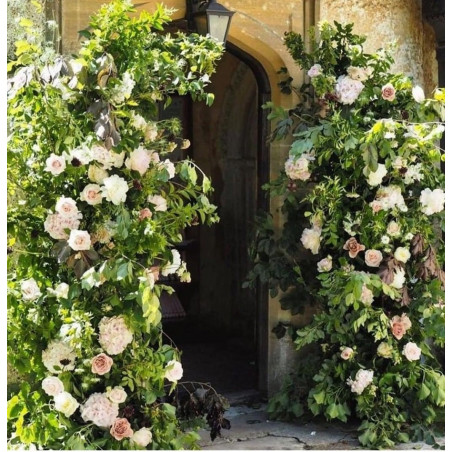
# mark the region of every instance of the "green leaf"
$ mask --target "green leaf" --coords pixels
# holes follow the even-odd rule
[[[372,172],[376,172],[378,168],[378,152],[376,146],[373,144],[367,144],[369,145],[364,145],[363,154],[364,161],[366,165]]]
[[[424,384],[426,383],[422,383],[421,387],[418,393],[419,400],[423,400],[427,398],[430,394],[431,392],[429,388]]]

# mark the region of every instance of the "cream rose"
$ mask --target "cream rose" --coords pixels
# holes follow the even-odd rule
[[[396,91],[394,87],[391,83],[387,83],[389,84],[384,85],[381,90],[381,95],[383,99],[391,102],[394,101],[395,97]]]
[[[98,184],[102,183],[108,176],[108,172],[104,169],[96,165],[90,165],[88,169],[88,176],[89,180]]]
[[[383,179],[386,175],[387,174],[387,170],[384,164],[378,164],[378,166],[377,171],[373,172],[370,172],[367,179],[368,184],[373,187],[381,184]]]
[[[393,349],[387,342],[383,342],[381,343],[380,343],[377,349],[377,354],[382,357],[385,358],[391,358]]]
[[[117,418],[113,423],[110,430],[111,435],[117,440],[119,441],[125,438],[131,438],[134,433],[129,422],[126,418]]]
[[[86,202],[90,205],[96,205],[102,203],[102,195],[101,188],[99,185],[95,184],[88,184],[83,190],[80,196],[81,200]]]
[[[22,281],[21,284],[21,291],[23,300],[28,301],[33,301],[40,297],[41,293],[39,287],[34,279],[35,278],[30,278],[30,279]]]
[[[142,177],[148,169],[151,161],[151,153],[147,150],[141,146],[140,146],[130,154],[130,157],[125,160],[125,165],[128,169],[137,171]]]
[[[406,263],[408,261],[411,256],[411,254],[407,248],[402,247],[398,247],[395,252],[394,255],[395,259],[399,261],[400,262]]]
[[[64,386],[62,381],[57,377],[53,376],[49,376],[44,379],[41,384],[42,388],[47,395],[51,396],[55,396],[59,394],[64,391]]]
[[[94,374],[103,375],[109,372],[110,371],[113,364],[113,359],[104,353],[101,353],[92,358],[91,363],[91,370]]]
[[[175,360],[170,360],[165,368],[165,378],[172,382],[176,382],[182,378],[183,374],[183,369],[181,363]]]
[[[392,221],[388,224],[387,229],[387,234],[393,237],[397,237],[400,235],[401,231],[400,225],[396,222],[394,221]]]
[[[53,153],[52,153],[49,158],[46,159],[46,166],[44,170],[51,173],[52,175],[56,176],[60,174],[65,171],[66,165],[66,161],[64,157],[63,156],[59,156]]]
[[[101,189],[104,197],[109,201],[116,205],[118,205],[126,201],[126,194],[129,189],[127,182],[122,178],[117,175],[113,175],[103,180],[104,185]]]
[[[133,442],[139,446],[143,448],[147,447],[151,442],[153,437],[151,431],[148,429],[144,427],[134,433],[132,437]]]
[[[70,417],[76,411],[79,406],[79,404],[77,401],[70,393],[63,391],[56,395],[54,399],[55,403],[55,409],[60,412],[62,412],[65,416]]]
[[[371,267],[379,267],[380,264],[383,258],[382,253],[378,250],[372,249],[370,249],[365,252],[365,264]]]
[[[76,251],[89,250],[91,246],[91,239],[89,234],[87,231],[75,230],[71,230],[68,241],[69,246]]]
[[[320,246],[321,234],[321,228],[314,227],[311,229],[305,228],[302,234],[301,241],[305,249],[310,249],[313,254],[318,254]]]
[[[120,404],[125,402],[127,398],[127,394],[125,390],[121,387],[117,386],[115,387],[109,391],[107,391],[107,396],[110,400],[111,401],[117,404]]]
[[[342,350],[341,355],[340,355],[342,359],[347,360],[348,360],[353,356],[354,352],[352,348],[348,347],[344,347]]]
[[[404,345],[402,353],[408,359],[406,360],[412,361],[419,360],[421,355],[421,350],[416,344],[412,342],[408,342],[408,343]]]

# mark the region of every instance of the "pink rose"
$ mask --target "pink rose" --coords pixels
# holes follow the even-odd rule
[[[90,205],[94,205],[99,204],[102,202],[102,195],[101,188],[99,185],[95,184],[88,184],[83,190],[80,196],[81,200],[86,202]]]
[[[344,347],[341,353],[341,358],[345,360],[346,360],[350,359],[353,355],[354,353],[353,349],[349,347]]]
[[[112,425],[110,431],[111,435],[117,440],[119,441],[125,438],[131,438],[134,433],[129,422],[126,418],[117,418]]]
[[[381,202],[376,200],[372,202],[371,201],[370,205],[374,214],[379,212],[381,210],[383,206]]]
[[[52,175],[56,176],[60,174],[65,170],[66,166],[66,162],[64,157],[63,156],[59,156],[53,153],[52,153],[49,158],[46,159],[46,167],[44,170],[51,173]]]
[[[395,95],[396,91],[394,87],[390,82],[382,87],[381,94],[383,99],[391,102],[395,99]]]
[[[140,146],[131,153],[129,158],[126,159],[125,164],[127,168],[135,171],[139,172],[141,176],[148,170],[151,160],[151,156],[149,151],[141,146]]]
[[[379,267],[380,264],[383,258],[382,253],[378,250],[370,249],[365,252],[365,261],[368,266],[373,267]]]
[[[405,334],[407,330],[411,328],[412,325],[410,320],[406,314],[405,313],[401,315],[403,316],[395,316],[391,319],[390,324],[392,333],[396,339],[400,340]]]
[[[101,375],[103,375],[109,372],[113,364],[113,359],[104,353],[102,353],[92,358],[91,363],[91,371],[96,374]]]
[[[89,250],[91,247],[91,239],[89,234],[87,231],[77,230],[72,229],[70,233],[68,241],[69,246],[76,251]]]
[[[365,246],[361,244],[359,244],[357,240],[353,237],[349,239],[348,239],[342,248],[349,251],[349,255],[351,258],[355,258],[358,254],[360,251],[364,251],[365,250]]]
[[[141,210],[140,210],[138,219],[140,220],[138,221],[142,221],[147,218],[151,218],[152,217],[152,213],[149,208],[145,208]]]

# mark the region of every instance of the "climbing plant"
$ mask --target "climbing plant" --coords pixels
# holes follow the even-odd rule
[[[344,422],[353,417],[361,419],[359,440],[364,447],[392,448],[395,443],[423,437],[434,443],[432,435],[425,429],[439,417],[445,400],[445,379],[433,348],[444,346],[444,175],[439,166],[445,154],[438,144],[444,130],[444,91],[436,88],[431,99],[425,98],[424,90],[403,74],[391,74],[391,48],[368,54],[363,51],[364,37],[353,34],[352,25],[319,23],[317,34],[312,30],[309,48],[298,33],[286,33],[285,43],[294,60],[311,80],[297,90],[288,79],[280,84],[284,91],[298,93],[300,104],[288,111],[269,103],[263,107],[271,110],[269,118],[275,120],[273,139],[287,139],[291,144],[288,158],[280,176],[265,187],[271,196],[283,196],[282,210],[286,220],[281,230],[275,230],[271,216],[261,216],[251,252],[255,265],[245,285],[252,286],[259,280],[267,283],[273,295],[281,294],[281,306],[294,314],[303,313],[308,305],[316,311],[310,324],[302,328],[279,324],[273,331],[278,335],[291,334],[296,347],[318,355],[320,359],[300,368],[269,405],[273,417],[301,416],[307,413]]]
[[[169,106],[172,94],[185,95],[211,104],[214,96],[206,90],[223,47],[206,36],[164,33],[170,11],[158,6],[154,13],[136,13],[130,0],[113,0],[92,17],[89,28],[81,33],[83,42],[77,54],[70,57],[59,55],[33,38],[34,28],[30,20],[21,21],[27,38],[16,42],[16,59],[9,63],[8,98],[9,129],[8,146],[8,246],[9,258],[8,305],[8,360],[25,380],[8,402],[9,447],[60,449],[176,449],[196,447],[198,435],[190,429],[184,430],[178,415],[188,409],[187,419],[206,415],[215,435],[228,423],[223,419],[224,400],[210,388],[205,387],[194,408],[176,396],[183,393],[181,351],[163,336],[159,298],[163,292],[174,292],[167,282],[170,277],[189,283],[190,275],[177,248],[185,228],[200,223],[217,223],[216,207],[209,202],[210,181],[192,160],[171,157],[176,149],[183,154],[191,144],[183,138],[178,119],[159,120],[159,109]]]

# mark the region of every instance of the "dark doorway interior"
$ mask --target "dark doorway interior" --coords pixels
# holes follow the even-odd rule
[[[183,351],[184,380],[210,382],[220,393],[229,393],[259,388],[259,373],[265,369],[262,356],[266,353],[260,339],[266,326],[259,319],[265,318],[261,312],[263,303],[259,303],[260,294],[240,288],[250,267],[247,250],[254,218],[258,209],[263,207],[260,187],[267,177],[268,168],[262,136],[264,132],[261,107],[263,93],[255,74],[250,66],[231,52],[227,50],[212,79],[211,92],[215,93],[215,103],[210,108],[201,103],[194,103],[183,111],[191,118],[183,118],[184,123],[191,122],[191,156],[210,178],[215,191],[212,199],[217,206],[221,222],[211,227],[200,226],[186,231],[187,246],[184,257],[192,274],[192,283],[178,289],[178,296],[187,314],[183,319],[165,322],[165,329]]]

